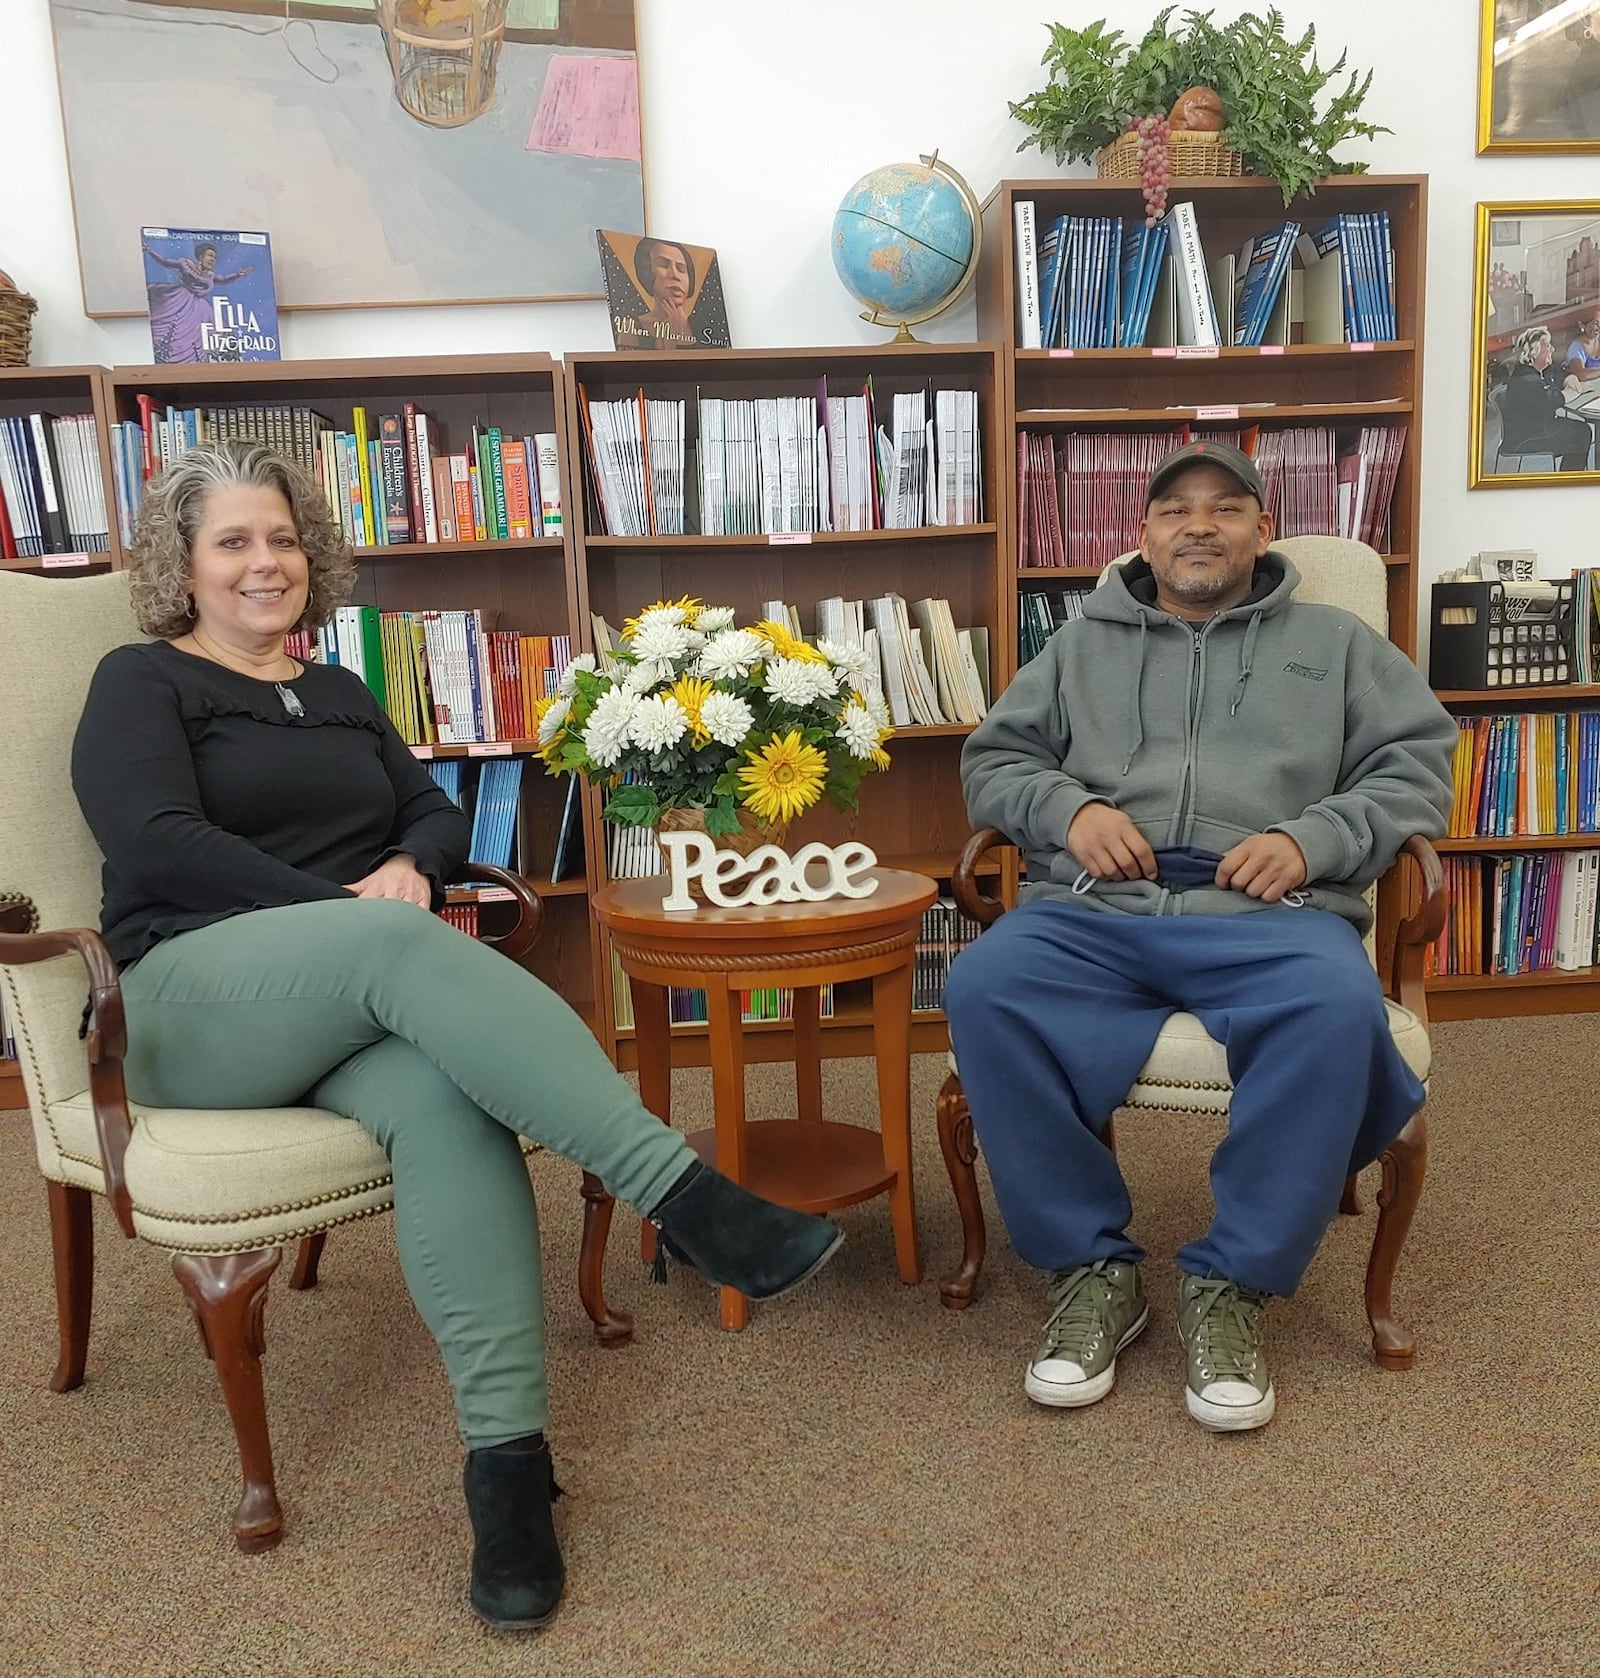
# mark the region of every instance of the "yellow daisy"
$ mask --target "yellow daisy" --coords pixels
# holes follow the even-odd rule
[[[677,700],[687,719],[693,745],[697,748],[704,745],[711,737],[702,720],[702,708],[714,690],[710,680],[686,674],[679,677],[667,691],[668,696]]]
[[[823,753],[814,746],[803,743],[798,729],[781,738],[774,738],[740,768],[741,802],[763,821],[773,823],[789,821],[816,803],[822,794],[828,763]]]
[[[621,633],[622,639],[631,639],[641,623],[652,614],[675,609],[683,613],[681,621],[692,626],[703,604],[698,598],[685,595],[676,600],[660,600],[645,608],[635,617],[626,619]]]
[[[562,746],[567,737],[567,730],[564,724],[539,749],[538,754],[547,766],[554,770],[559,764]],[[534,738],[538,738],[545,717],[558,702],[560,696],[552,696],[534,700],[533,729]]]
[[[826,657],[816,648],[794,635],[787,627],[772,620],[763,620],[755,626],[754,632],[768,642],[776,655],[801,662],[827,664]]]

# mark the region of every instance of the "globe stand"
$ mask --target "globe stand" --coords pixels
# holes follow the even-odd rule
[[[910,330],[911,326],[929,320],[946,311],[964,295],[976,276],[982,251],[982,207],[970,187],[959,173],[941,160],[936,149],[932,155],[920,155],[919,161],[927,168],[940,174],[957,189],[967,206],[972,232],[971,249],[959,280],[946,296],[933,306],[923,311],[902,316],[897,313],[886,316],[876,307],[861,311],[859,318],[875,326],[898,325],[890,345],[913,345],[920,342]]]

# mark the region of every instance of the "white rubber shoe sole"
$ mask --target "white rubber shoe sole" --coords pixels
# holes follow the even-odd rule
[[[1107,1368],[1098,1375],[1087,1380],[1072,1382],[1054,1382],[1035,1376],[1035,1366],[1030,1364],[1025,1379],[1025,1391],[1032,1401],[1048,1407],[1082,1407],[1096,1402],[1108,1394],[1114,1385],[1116,1369],[1116,1358],[1148,1326],[1149,1314],[1147,1305],[1139,1318],[1125,1331]]]
[[[1221,1432],[1254,1430],[1264,1426],[1275,1413],[1275,1390],[1271,1383],[1259,1402],[1247,1405],[1219,1404],[1208,1401],[1185,1384],[1185,1396],[1189,1415],[1208,1430]]]

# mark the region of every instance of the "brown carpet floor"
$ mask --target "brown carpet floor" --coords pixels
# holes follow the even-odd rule
[[[1438,1028],[1429,1186],[1401,1273],[1398,1306],[1422,1339],[1414,1371],[1387,1375],[1370,1363],[1360,1289],[1373,1214],[1338,1222],[1298,1296],[1269,1318],[1280,1413],[1260,1435],[1211,1437],[1184,1414],[1170,1253],[1208,1218],[1204,1164],[1216,1131],[1198,1118],[1125,1118],[1118,1132],[1150,1261],[1153,1328],[1123,1359],[1116,1392],[1092,1410],[1050,1413],[1027,1402],[1020,1381],[1042,1317],[1040,1285],[997,1237],[978,1303],[963,1316],[940,1309],[935,1283],[899,1285],[882,1201],[840,1213],[851,1239],[818,1284],[756,1314],[743,1336],[718,1331],[712,1294],[686,1273],[649,1287],[627,1225],[613,1233],[611,1291],[638,1319],[636,1344],[609,1353],[594,1345],[572,1288],[579,1215],[575,1171],[546,1157],[532,1164],[545,1214],[555,1440],[570,1588],[557,1622],[539,1637],[495,1638],[464,1607],[467,1534],[446,1384],[399,1281],[387,1218],[335,1232],[316,1293],[297,1297],[275,1281],[269,1312],[269,1403],[288,1528],[281,1548],[246,1559],[228,1541],[237,1465],[215,1381],[163,1256],[118,1238],[102,1207],[96,1315],[87,1386],[71,1396],[48,1393],[55,1331],[45,1208],[24,1114],[0,1117],[0,1674],[216,1678],[535,1674],[771,1678],[793,1675],[1046,1675],[1586,1678],[1600,1670],[1600,1450],[1596,1288],[1600,1147],[1595,1078],[1600,1020],[1578,1017]],[[958,1232],[931,1121],[941,1065],[916,1066],[920,1221],[930,1279],[954,1259]],[[870,1097],[862,1063],[831,1064],[825,1089],[832,1116],[866,1118]],[[754,1074],[753,1110],[781,1111],[783,1083]],[[703,1077],[685,1073],[681,1115],[708,1101]]]

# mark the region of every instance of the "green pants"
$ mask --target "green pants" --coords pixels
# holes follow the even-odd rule
[[[654,1209],[693,1158],[683,1138],[651,1116],[574,1012],[543,983],[487,947],[407,903],[351,899],[253,911],[166,940],[122,976],[129,1037],[126,1076],[130,1096],[151,1106],[222,1108],[310,1104],[353,1117],[385,1149],[393,1168],[398,1247],[407,1287],[440,1348],[453,1387],[461,1436],[472,1448],[500,1443],[546,1426],[538,1215],[516,1137],[526,1136],[596,1174],[613,1194],[645,1214]]]

